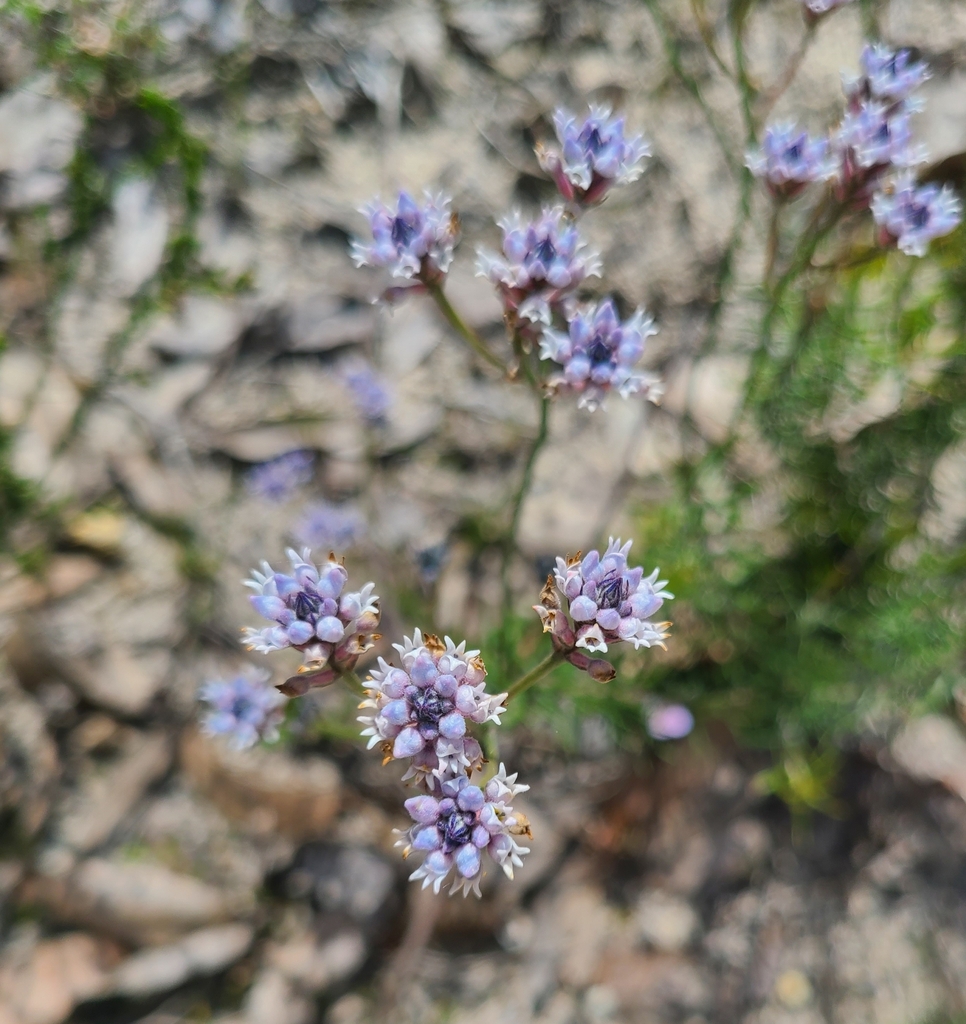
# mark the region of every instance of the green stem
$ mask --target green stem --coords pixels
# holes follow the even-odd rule
[[[548,437],[550,399],[546,395],[538,393],[540,403],[538,432],[530,447],[519,485],[513,499],[510,521],[504,536],[500,571],[503,596],[503,612],[500,639],[500,652],[504,671],[508,673],[513,670],[509,632],[513,611],[513,599],[510,572],[513,556],[517,549],[517,534],[523,505],[531,487],[535,462]]]
[[[554,650],[541,662],[510,686],[507,693],[506,703],[518,696],[535,683],[547,675],[559,664],[564,660],[564,655],[560,651]]]
[[[479,336],[462,318],[450,302],[440,285],[436,283],[425,286],[439,309],[448,322],[461,336],[477,354],[495,368],[505,373],[506,368],[501,360],[490,351]]]
[[[346,670],[339,675],[342,680],[355,695],[363,697],[368,696],[362,682],[354,670]]]

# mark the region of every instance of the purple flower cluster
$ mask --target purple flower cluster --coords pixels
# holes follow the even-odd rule
[[[541,603],[534,606],[555,648],[571,663],[600,681],[607,681],[615,675],[609,662],[586,654],[607,653],[609,645],[623,641],[631,643],[635,648],[657,646],[663,647],[669,622],[653,622],[652,618],[673,595],[664,589],[666,582],[658,579],[659,569],[645,578],[642,567],[629,568],[627,557],[632,542],[623,543],[611,537],[603,556],[597,550],[568,559],[557,557],[555,572],[549,576],[541,596]]]
[[[581,239],[574,221],[559,207],[544,208],[538,220],[527,222],[517,210],[498,222],[503,231],[502,257],[480,250],[478,254],[478,275],[487,277],[497,286],[506,311],[520,318],[550,324],[553,309],[559,305],[562,299],[588,276],[599,275],[600,263],[597,253],[585,253],[586,243]]]
[[[274,502],[283,502],[288,500],[303,486],[311,481],[314,468],[315,455],[308,451],[297,450],[285,454],[251,468],[246,475],[246,486],[250,493]]]
[[[491,695],[486,692],[484,665],[477,650],[465,651],[465,641],[457,645],[448,637],[423,636],[417,628],[414,636],[395,646],[402,664],[400,668],[392,667],[381,657],[366,684],[368,697],[360,706],[374,712],[360,717],[370,748],[380,743],[387,757],[413,760],[405,778],[418,777],[431,790],[442,781],[468,772],[481,765],[482,753],[478,742],[467,734],[467,723],[499,722],[506,693]]]
[[[278,727],[284,718],[281,708],[286,698],[275,688],[269,685],[269,673],[252,670],[227,680],[208,681],[200,690],[200,698],[212,707],[201,720],[202,730],[209,735],[226,737],[235,749],[246,749],[261,740],[272,742],[278,738]]]
[[[449,197],[426,192],[424,204],[420,205],[406,191],[400,191],[395,206],[388,206],[376,198],[360,209],[368,218],[374,241],[368,245],[355,240],[351,248],[351,255],[357,266],[367,265],[390,268],[394,277],[420,280],[424,283],[437,282],[443,278],[451,263],[457,234],[457,222],[451,210]]]
[[[384,424],[391,402],[389,390],[380,376],[365,362],[360,361],[346,368],[343,378],[358,412],[369,425],[380,426]]]
[[[800,193],[809,183],[826,180],[834,176],[837,166],[829,151],[828,139],[813,139],[804,131],[800,131],[795,123],[783,123],[766,128],[760,149],[749,151],[746,158],[746,165],[756,177],[763,178],[774,195],[783,198],[791,198]]]
[[[567,200],[587,206],[601,201],[612,186],[632,182],[642,175],[644,159],[651,154],[649,146],[640,134],[625,138],[623,117],[613,117],[611,109],[605,106],[591,106],[589,116],[581,122],[566,110],[557,109],[552,116],[560,148],[537,146],[537,156],[542,168],[551,174],[562,196]]]
[[[579,406],[595,410],[609,391],[615,391],[624,398],[636,393],[642,393],[656,403],[662,392],[657,376],[633,369],[643,354],[647,338],[657,333],[653,320],[641,309],[625,322],[620,321],[613,300],[608,299],[577,312],[569,321],[566,333],[545,327],[540,340],[540,358],[561,364],[562,372],[547,382],[553,387],[569,390],[580,395]]]
[[[437,894],[451,871],[455,874],[449,894],[462,891],[465,896],[472,892],[479,896],[483,867],[482,855],[484,851],[512,880],[514,868],[522,865],[522,858],[530,849],[517,842],[516,836],[531,837],[529,825],[524,815],[514,812],[510,803],[516,795],[530,788],[516,782],[516,774],[508,775],[502,763],[499,770],[483,787],[472,784],[468,776],[462,775],[442,781],[440,798],[426,795],[413,797],[404,803],[415,824],[407,830],[398,832],[402,836],[396,845],[404,847],[404,857],[414,851],[426,854],[423,862],[410,876],[411,880],[421,880],[423,889],[430,885]]]
[[[680,704],[666,704],[662,703],[650,708],[647,712],[647,729],[652,738],[659,741],[682,739],[691,733],[694,727],[694,716],[688,708]]]
[[[266,561],[245,584],[255,592],[250,599],[255,610],[274,625],[263,629],[245,628],[243,641],[249,649],[267,653],[290,648],[301,651],[311,671],[305,678],[305,689],[312,685],[328,685],[340,672],[352,670],[360,654],[373,645],[370,635],[379,622],[378,598],[373,594],[374,584],[369,582],[358,592],[345,592],[348,575],[344,566],[331,556],[329,561],[317,566],[311,562],[309,548],[300,554],[290,548],[287,553],[292,565],[292,574],[276,573]],[[296,695],[300,688],[289,685],[289,695]]]
[[[880,228],[880,241],[884,246],[894,244],[907,255],[925,256],[930,240],[950,233],[962,220],[962,204],[948,184],[942,187],[932,184],[917,186],[910,174],[899,178],[890,189],[881,190],[873,197],[872,211],[875,222]]]
[[[911,115],[922,106],[911,94],[930,76],[925,63],[911,61],[909,51],[892,51],[878,44],[866,44],[861,57],[862,74],[857,78],[845,78],[848,105],[846,115],[833,141],[839,160],[839,193],[859,206],[868,206],[873,190],[890,170],[903,170],[922,164],[928,158],[925,149],[913,142]]]

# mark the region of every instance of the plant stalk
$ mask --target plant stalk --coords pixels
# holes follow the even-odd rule
[[[464,320],[449,301],[440,284],[436,283],[426,284],[428,291],[448,323],[453,327],[478,355],[495,368],[505,374],[506,368],[501,360],[489,350],[479,336]]]
[[[546,658],[510,686],[507,693],[506,703],[522,693],[535,683],[547,675],[559,664],[564,660],[564,653],[554,649]]]

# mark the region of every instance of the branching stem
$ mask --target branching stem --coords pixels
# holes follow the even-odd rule
[[[550,673],[559,664],[564,660],[564,654],[554,649],[546,658],[509,687],[506,700],[507,703],[522,693],[535,683]]]
[[[436,283],[431,283],[426,286],[430,295],[445,318],[478,355],[495,368],[505,374],[506,368],[503,362],[488,349],[476,331],[471,328],[455,309],[444,292],[441,285]]]

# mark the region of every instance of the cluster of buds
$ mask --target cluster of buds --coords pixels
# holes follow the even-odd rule
[[[236,749],[246,749],[261,741],[272,742],[278,738],[278,728],[284,717],[282,707],[286,698],[269,683],[270,676],[267,672],[250,669],[226,680],[212,680],[203,685],[200,691],[199,698],[210,706],[201,721],[202,730],[208,735],[224,737]]]
[[[632,542],[611,538],[603,556],[596,550],[569,558],[557,558],[555,573],[549,575],[541,596],[541,603],[534,606],[554,647],[570,663],[602,682],[611,680],[616,672],[610,662],[592,655],[608,652],[609,646],[623,641],[638,647],[664,646],[669,622],[653,622],[652,618],[673,595],[664,589],[667,581],[659,580],[657,568],[646,578],[641,567],[630,568],[627,558]]]
[[[515,775],[507,776],[504,767],[484,785],[475,785],[473,777],[485,764],[481,745],[468,731],[470,725],[498,724],[505,709],[506,693],[491,695],[486,690],[486,670],[479,652],[454,643],[449,637],[424,636],[417,628],[412,638],[394,646],[401,664],[395,668],[381,658],[364,685],[368,696],[359,707],[369,712],[359,717],[369,748],[379,746],[386,761],[403,760],[409,763],[402,780],[413,780],[434,795],[417,796],[404,804],[416,824],[400,835],[405,857],[414,852],[425,854],[425,859],[410,877],[438,891],[448,876],[454,874],[450,892],[479,893],[483,869],[481,855],[485,850],[510,878],[528,850],[513,837],[530,833],[525,816],[514,811],[507,801],[529,787],[517,784]]]
[[[961,220],[961,204],[949,186],[917,186],[912,170],[927,160],[926,148],[914,142],[911,117],[922,105],[913,94],[930,76],[927,65],[913,60],[908,50],[893,51],[879,44],[867,44],[861,56],[861,75],[844,78],[847,106],[841,125],[827,138],[813,138],[790,123],[767,127],[761,147],[747,154],[746,164],[756,176],[763,178],[774,197],[783,200],[796,197],[811,183],[833,179],[835,195],[841,206],[861,210],[871,207],[881,246],[897,246],[908,254],[923,256],[930,240],[950,232]],[[809,2],[809,9],[818,16],[836,6],[828,0],[814,0],[820,10]]]
[[[267,562],[262,562],[262,571],[253,571],[246,585],[254,591],[250,599],[255,611],[275,624],[262,629],[248,627],[243,630],[243,641],[248,649],[266,653],[291,648],[301,651],[305,660],[297,674],[278,688],[289,697],[304,694],[310,688],[329,685],[341,675],[354,669],[360,655],[372,647],[377,636],[373,632],[379,622],[380,614],[373,583],[368,583],[358,592],[345,591],[348,575],[344,565],[331,553],[327,562],[317,566],[310,561],[311,551],[306,548],[300,554],[291,549],[287,551],[292,567],[292,574],[276,573]]]
[[[656,401],[661,394],[655,378],[634,368],[644,352],[644,339],[655,332],[652,321],[641,309],[622,325],[610,299],[589,313],[578,305],[578,289],[590,277],[600,275],[601,261],[582,238],[575,220],[582,210],[601,203],[612,188],[638,179],[651,149],[641,135],[626,135],[623,118],[614,116],[608,107],[592,107],[583,121],[561,108],[553,116],[558,145],[537,145],[538,160],[554,181],[566,205],[547,206],[532,220],[513,210],[498,222],[503,234],[501,252],[478,250],[477,273],[493,282],[502,304],[510,337],[518,356],[539,346],[540,358],[558,363],[561,369],[541,382],[548,392],[571,391],[579,396],[579,406],[594,410],[611,391],[624,398],[637,393]],[[390,268],[394,276],[415,281],[410,287],[387,290],[386,298],[430,289],[439,302],[455,243],[457,219],[450,213],[450,198],[427,193],[423,206],[401,191],[394,208],[375,200],[363,207],[373,235],[372,243],[353,242],[352,255],[357,264]]]

